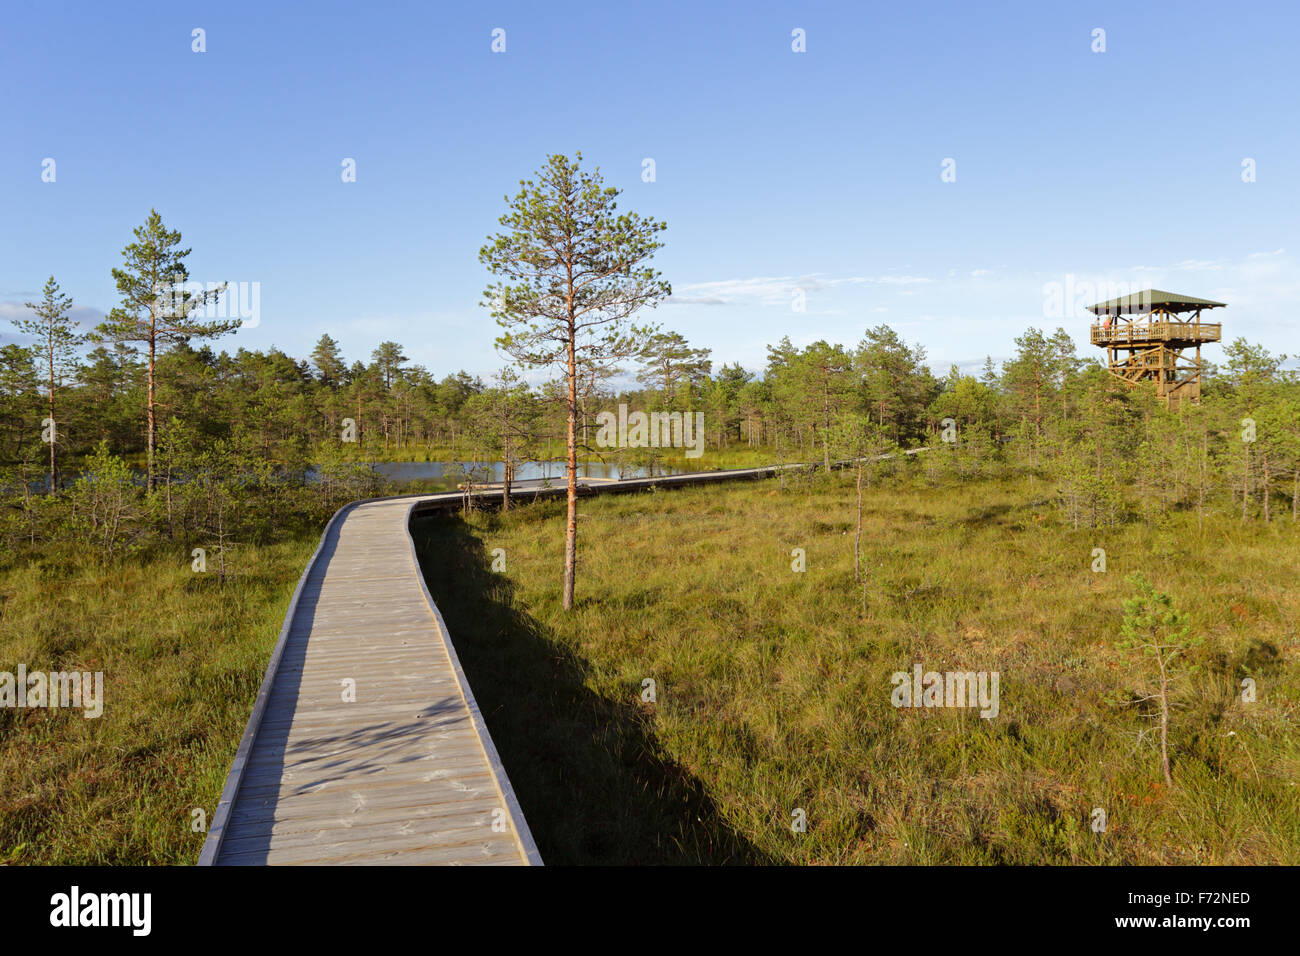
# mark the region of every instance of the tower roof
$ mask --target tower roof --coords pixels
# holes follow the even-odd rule
[[[1090,306],[1087,309],[1098,315],[1114,315],[1152,312],[1157,309],[1174,313],[1187,312],[1226,306],[1225,303],[1154,289],[1147,289]]]

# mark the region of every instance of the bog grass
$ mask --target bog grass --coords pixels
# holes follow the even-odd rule
[[[30,671],[103,671],[105,704],[102,717],[87,720],[79,710],[0,708],[0,862],[28,864],[179,864],[195,862],[206,833],[193,831],[195,808],[210,822],[298,577],[317,541],[317,533],[307,531],[297,540],[239,549],[232,576],[221,586],[214,571],[193,573],[187,554],[131,560],[109,567],[75,560],[41,560],[0,572],[0,671],[14,672],[19,661]]]
[[[864,584],[853,579],[854,494],[847,474],[810,482],[758,482],[581,500],[579,602],[572,615],[560,610],[564,503],[538,502],[512,511],[416,522],[421,561],[545,861],[552,863],[1300,863],[1300,748],[1297,659],[1300,654],[1300,529],[1288,520],[1244,525],[1229,515],[1172,514],[1152,523],[1074,532],[1059,521],[1042,481],[1004,480],[930,487],[916,476],[877,480],[865,497]],[[77,711],[0,708],[0,862],[79,864],[193,863],[205,836],[192,828],[196,808],[210,820],[295,584],[318,536],[307,529],[279,543],[241,549],[229,582],[191,572],[186,555],[130,559],[108,566],[54,554],[0,571],[0,669],[104,671],[105,715],[88,721]],[[1116,648],[1129,572],[1140,571],[1171,596],[1203,638],[1176,685],[1171,737],[1174,789],[1162,785],[1150,704],[1135,703],[1149,685],[1150,664]],[[890,676],[919,662],[928,670],[999,671],[1000,715],[984,721],[973,710],[893,708]],[[807,571],[791,571],[792,548],[806,550]],[[1107,550],[1107,572],[1090,571],[1096,547]],[[1254,679],[1259,699],[1242,702],[1241,681]],[[805,811],[807,832],[791,831],[794,810]],[[492,571],[494,548],[504,549],[505,572]],[[1105,833],[1092,831],[1096,808],[1106,812]],[[656,701],[642,700],[645,679],[655,681]]]
[[[1172,513],[1153,523],[1075,532],[1058,519],[1043,482],[1022,478],[933,487],[907,476],[876,483],[865,495],[864,586],[853,575],[854,496],[850,475],[783,487],[775,481],[581,500],[577,604],[571,615],[560,610],[564,503],[544,502],[500,514],[418,521],[417,540],[426,574],[543,857],[549,863],[1034,864],[1294,864],[1300,861],[1300,636],[1300,527],[1289,521],[1243,525],[1230,517]],[[1184,612],[1203,639],[1179,673],[1170,733],[1174,789],[1162,783],[1152,704],[1141,702],[1153,674],[1151,662],[1116,649],[1131,572],[1142,572]],[[971,709],[895,709],[890,676],[920,662],[926,671],[998,671],[1001,713],[987,721]],[[806,549],[806,572],[792,572],[794,548]],[[1243,702],[1241,681],[1254,679],[1259,699]],[[1107,571],[1093,572],[1094,547],[1106,550]],[[796,809],[806,814],[806,833],[791,829]],[[643,701],[644,680],[655,681],[656,702]],[[505,572],[490,569],[497,548],[504,549]]]

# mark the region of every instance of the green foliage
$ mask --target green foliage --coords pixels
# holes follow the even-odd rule
[[[101,338],[116,342],[140,342],[150,345],[186,342],[193,338],[211,337],[233,331],[241,325],[240,320],[220,320],[204,321],[195,317],[196,313],[218,299],[224,288],[196,290],[187,286],[191,277],[186,262],[191,249],[180,249],[181,233],[165,227],[158,212],[152,209],[144,224],[134,230],[135,241],[127,245],[122,252],[124,267],[111,270],[122,302],[97,329]]]
[[[106,442],[101,442],[94,453],[87,459],[83,473],[74,483],[69,494],[70,510],[69,529],[74,539],[84,545],[90,553],[102,561],[110,561],[129,551],[141,532],[140,525],[141,513],[140,491],[126,462],[110,452]]]
[[[504,331],[497,344],[526,368],[566,364],[571,346],[580,371],[613,355],[632,356],[652,330],[645,328],[627,328],[624,324],[640,307],[653,307],[672,290],[647,263],[663,244],[657,237],[667,224],[617,209],[618,189],[604,186],[600,173],[582,171],[580,152],[573,161],[560,154],[551,155],[534,180],[522,181],[520,190],[499,222],[505,229],[480,250],[479,260],[501,280],[485,289],[485,303]]]
[[[580,152],[573,161],[560,154],[551,155],[535,180],[526,181],[499,222],[505,229],[480,250],[479,259],[499,280],[485,291],[485,302],[504,331],[496,345],[524,368],[555,367],[563,374],[569,521],[565,527],[565,607],[572,605],[576,576],[578,419],[587,396],[599,380],[614,373],[617,361],[636,355],[656,329],[629,324],[638,309],[656,306],[672,289],[648,263],[663,243],[657,238],[667,224],[632,213],[617,213],[616,188],[604,186],[599,171],[583,172]]]
[[[642,367],[637,377],[639,381],[651,386],[662,385],[661,399],[664,408],[681,407],[688,408],[692,406],[695,391],[711,370],[710,350],[692,348],[683,336],[675,332],[657,332],[648,336],[636,356]]]
[[[854,373],[860,385],[860,397],[867,411],[875,417],[881,426],[890,429],[892,439],[901,444],[916,440],[924,430],[926,409],[940,391],[940,386],[934,379],[925,363],[926,351],[921,345],[909,347],[894,330],[882,325],[867,330],[853,357]]]
[[[1176,679],[1175,666],[1188,651],[1204,642],[1201,635],[1190,636],[1191,625],[1186,616],[1179,612],[1168,595],[1157,591],[1141,574],[1130,574],[1126,581],[1137,590],[1137,594],[1124,602],[1124,617],[1116,647],[1122,651],[1137,651],[1155,664],[1154,689],[1133,701],[1140,704],[1153,700],[1158,706],[1159,733],[1162,771],[1166,785],[1174,786],[1168,737],[1172,711],[1171,688]]]
[[[1120,638],[1115,645],[1122,650],[1135,650],[1152,657],[1163,655],[1169,662],[1184,654],[1189,648],[1201,645],[1203,638],[1190,636],[1191,625],[1186,616],[1176,609],[1170,596],[1160,592],[1141,574],[1134,573],[1125,580],[1137,591],[1136,595],[1124,601],[1124,615]]]
[[[33,311],[33,318],[17,318],[13,320],[18,329],[36,339],[34,351],[42,368],[47,396],[47,416],[42,422],[42,440],[47,442],[49,470],[47,487],[51,490],[58,489],[57,449],[65,442],[67,430],[56,397],[68,377],[75,374],[79,364],[75,350],[87,339],[77,329],[70,317],[72,299],[62,293],[52,274],[47,280],[40,303],[26,302],[25,306]]]

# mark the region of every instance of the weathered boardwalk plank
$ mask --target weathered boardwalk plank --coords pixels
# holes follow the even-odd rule
[[[445,627],[425,588],[408,531],[412,497],[358,503],[336,514],[301,582],[201,857],[200,864],[538,864],[541,860],[455,656]],[[348,681],[355,682],[355,701],[345,700]]]

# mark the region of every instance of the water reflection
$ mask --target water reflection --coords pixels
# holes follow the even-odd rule
[[[372,463],[375,472],[398,485],[408,482],[433,482],[449,488],[464,480],[467,471],[473,468],[473,480],[479,483],[503,481],[504,475],[504,462],[432,462],[389,461]],[[673,475],[706,470],[694,463],[670,466],[657,462],[652,465],[623,465],[595,460],[578,462],[578,477],[616,480]],[[562,483],[566,475],[566,464],[562,461],[524,462],[516,467],[513,481],[519,482],[545,480]],[[75,469],[60,471],[60,487],[68,488],[83,473]],[[38,493],[47,490],[48,476],[43,476],[28,482],[30,490]],[[145,469],[133,465],[131,469],[133,481],[139,485],[145,484]],[[319,466],[309,466],[304,475],[308,483],[319,482]],[[185,475],[172,474],[173,483],[185,483]]]
[[[460,462],[456,463],[434,462],[375,462],[374,467],[383,476],[397,482],[420,480],[456,479],[462,480],[466,470],[473,468],[475,481],[498,481],[504,480],[504,462]],[[596,461],[581,462],[577,463],[579,477],[610,479],[651,477],[678,474],[699,469],[659,464],[652,466],[619,466],[615,463]],[[545,480],[561,481],[566,477],[567,469],[564,461],[525,462],[516,467],[513,481]],[[308,477],[315,478],[315,468]]]

